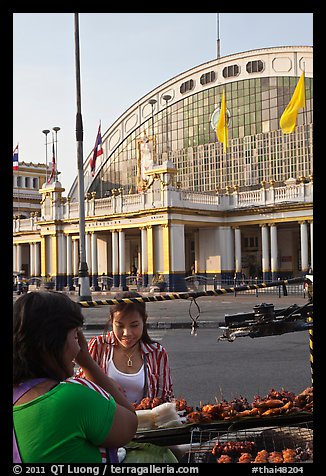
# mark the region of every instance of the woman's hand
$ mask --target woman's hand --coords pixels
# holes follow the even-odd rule
[[[88,365],[86,364],[90,362],[90,360],[93,360],[90,354],[88,349],[88,345],[85,337],[81,328],[77,331],[78,339],[78,343],[80,347],[80,350],[75,359],[75,361],[78,365],[82,367]]]

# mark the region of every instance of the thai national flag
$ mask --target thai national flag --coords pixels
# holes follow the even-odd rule
[[[18,143],[13,152],[13,170],[18,170],[19,166],[18,151]]]
[[[90,166],[92,174],[93,177],[95,175],[96,159],[103,154],[102,142],[101,131],[101,123],[99,126],[95,144],[93,151],[93,155],[90,161]]]

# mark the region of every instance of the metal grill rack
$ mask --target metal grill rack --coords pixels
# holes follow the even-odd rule
[[[216,463],[218,457],[212,454],[212,450],[217,443],[240,442],[255,442],[255,447],[251,454],[254,458],[258,451],[265,450],[269,452],[280,452],[288,448],[292,449],[297,451],[297,463],[312,462],[313,454],[313,432],[312,421],[291,426],[260,427],[240,430],[233,432],[202,429],[198,427],[193,428],[191,432],[191,437],[190,446],[187,458],[187,463]],[[238,455],[232,454],[233,459],[232,462],[237,462]]]

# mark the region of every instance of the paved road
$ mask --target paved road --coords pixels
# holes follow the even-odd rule
[[[276,309],[288,307],[293,304],[302,305],[308,301],[302,297],[296,296],[278,297],[274,295],[256,296],[236,296],[206,297],[197,299],[200,308],[199,325],[197,336],[191,335],[190,328],[192,320],[189,316],[190,301],[167,301],[146,304],[149,317],[149,331],[152,338],[159,341],[168,352],[176,398],[182,396],[191,404],[195,406],[201,402],[214,402],[216,398],[232,399],[240,395],[245,396],[250,402],[257,393],[263,396],[272,388],[279,390],[283,388],[298,393],[311,384],[311,374],[309,344],[309,333],[305,331],[260,338],[239,337],[233,342],[217,341],[222,332],[218,325],[218,321],[223,321],[226,314],[241,312],[251,312],[254,305],[264,302],[273,303]],[[109,310],[109,305],[100,307],[83,309],[86,325],[86,333],[87,337],[101,332]],[[192,304],[191,312],[196,315],[195,309]],[[158,324],[163,326],[168,328],[158,328]]]

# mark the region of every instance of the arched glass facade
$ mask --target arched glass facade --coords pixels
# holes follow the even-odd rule
[[[240,80],[214,86],[215,75],[206,73],[202,80],[206,83],[211,81],[211,87],[186,97],[151,116],[136,129],[131,132],[104,163],[89,191],[96,191],[96,197],[109,196],[112,189],[123,188],[124,193],[135,193],[137,189],[137,153],[138,141],[146,135],[154,138],[156,163],[160,164],[169,158],[176,166],[178,171],[177,179],[182,189],[205,192],[214,192],[231,187],[237,187],[241,190],[258,186],[264,181],[282,182],[290,177],[309,176],[312,172],[312,143],[313,79],[306,77],[306,108],[299,112],[295,134],[284,135],[279,128],[279,120],[293,93],[299,77],[279,76]],[[217,142],[216,133],[212,126],[212,115],[217,116],[223,89],[225,90],[227,107],[229,116],[229,146],[226,154],[223,153],[222,143]],[[259,71],[262,62],[247,62],[247,71]]]

